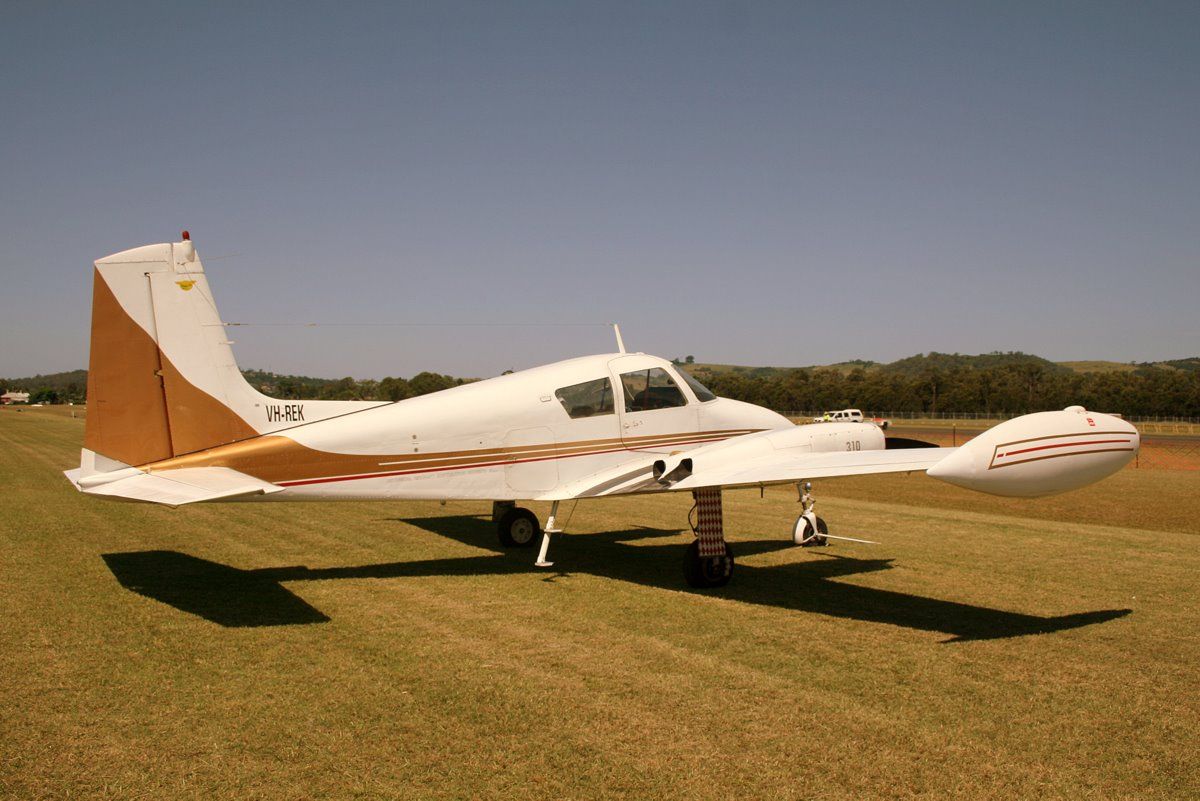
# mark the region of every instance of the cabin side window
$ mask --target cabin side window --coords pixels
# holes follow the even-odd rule
[[[602,378],[573,385],[556,390],[555,395],[571,418],[581,418],[614,413],[614,401],[612,385],[608,378]]]
[[[686,400],[682,392],[664,369],[656,367],[622,374],[621,379],[624,392],[625,412],[635,412],[685,406]]]

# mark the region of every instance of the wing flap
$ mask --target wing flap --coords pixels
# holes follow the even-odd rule
[[[88,494],[161,504],[173,507],[199,502],[221,500],[278,492],[283,488],[229,468],[217,467],[180,468],[178,469],[153,473],[138,472],[135,476],[124,474],[111,481],[96,483],[94,477],[81,483],[78,470],[66,471],[67,475],[81,492]]]

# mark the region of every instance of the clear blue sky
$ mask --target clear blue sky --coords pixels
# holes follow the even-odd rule
[[[621,322],[630,349],[723,362],[796,365],[860,358],[890,360],[923,351],[1027,350],[1056,359],[1152,360],[1200,353],[1200,3],[544,3],[5,3],[0,15],[0,376],[85,366],[92,259],[192,231],[226,320],[352,322]],[[479,376],[614,347],[603,328],[331,328],[235,330],[241,366],[329,376],[409,375],[423,369]]]

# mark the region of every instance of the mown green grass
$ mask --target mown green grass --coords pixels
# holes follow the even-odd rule
[[[0,413],[0,609],[0,797],[7,798],[904,798],[1193,798],[1200,792],[1198,679],[1198,474],[1131,470],[1089,490],[1050,501],[1014,503],[968,493],[916,476],[819,483],[820,510],[835,532],[881,540],[881,546],[786,547],[795,494],[783,489],[727,494],[727,526],[740,559],[733,584],[720,591],[687,592],[679,570],[689,498],[676,496],[581,503],[552,553],[554,572],[536,572],[529,552],[499,553],[482,503],[227,504],[178,509],[103,502],[76,494],[57,471],[75,463],[83,421],[32,410]]]

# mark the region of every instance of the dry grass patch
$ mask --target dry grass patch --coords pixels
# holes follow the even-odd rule
[[[838,480],[819,484],[820,509],[836,532],[880,540],[882,545],[795,549],[785,539],[797,506],[790,490],[730,493],[728,526],[739,558],[734,583],[719,592],[690,592],[680,576],[689,498],[673,496],[581,503],[553,553],[557,572],[537,572],[529,552],[502,553],[480,503],[232,504],[165,509],[78,496],[57,471],[75,463],[83,422],[63,415],[1,413],[0,601],[6,613],[0,633],[0,797],[181,798],[329,797],[348,798],[1190,798],[1200,787],[1198,720],[1197,474],[1127,471],[1096,488],[1049,501],[1011,504],[914,477]]]

